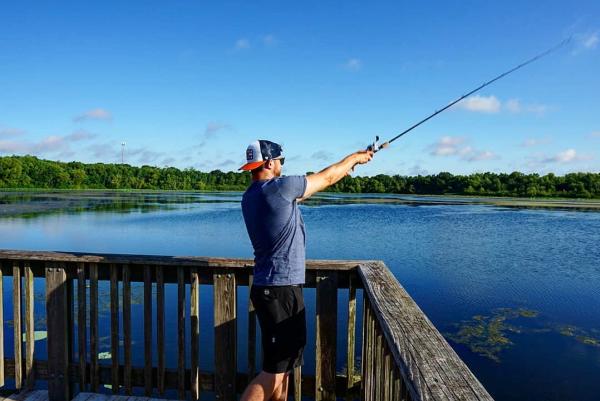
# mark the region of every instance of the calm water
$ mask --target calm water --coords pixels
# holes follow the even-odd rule
[[[600,213],[556,210],[498,208],[439,198],[398,197],[398,202],[378,203],[377,199],[326,196],[301,207],[307,228],[307,253],[309,258],[354,259],[379,259],[383,260],[475,374],[497,400],[598,400],[600,394]],[[24,195],[0,193],[0,248],[17,249],[212,256],[251,257],[251,248],[241,216],[238,193],[192,194],[46,194]],[[212,316],[212,305],[201,300],[201,315]],[[212,359],[210,347],[202,347],[207,352],[200,357],[206,367]],[[401,199],[424,200],[424,205],[404,204]],[[203,342],[211,343],[211,329],[201,334]],[[10,293],[11,279],[5,279],[5,300]],[[141,316],[141,306],[134,301],[134,316]],[[134,337],[143,347],[141,331],[134,331]],[[44,305],[40,302],[35,312],[44,315]],[[11,320],[11,309],[5,305],[5,318]],[[244,366],[245,349],[240,351],[240,366]],[[202,299],[210,300],[213,295],[204,291]],[[306,361],[308,370],[314,361],[309,357]],[[173,292],[166,301],[175,303]],[[43,353],[43,339],[37,350]],[[239,325],[246,324],[243,313]],[[107,336],[109,328],[106,324],[103,335]],[[102,346],[109,348],[107,338]]]

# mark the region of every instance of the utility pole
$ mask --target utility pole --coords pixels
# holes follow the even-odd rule
[[[122,150],[121,153],[121,164],[124,164],[124,151],[126,143],[124,142],[122,142],[121,145]]]

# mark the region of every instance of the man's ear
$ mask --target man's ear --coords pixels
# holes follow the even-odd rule
[[[264,167],[265,168],[269,170],[273,169],[274,165],[274,161],[272,159],[265,162]]]

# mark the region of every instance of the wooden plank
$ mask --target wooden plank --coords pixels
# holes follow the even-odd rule
[[[383,350],[383,375],[382,373],[383,379],[383,399],[387,401],[391,401],[392,392],[390,387],[393,382],[391,375],[391,357],[389,351],[386,350],[384,345]]]
[[[336,401],[336,396],[335,380],[336,374],[336,355],[337,321],[337,272],[320,272],[317,276],[316,303],[317,316],[316,321],[316,388],[315,401]]]
[[[87,325],[87,317],[86,276],[85,263],[77,263],[77,269],[78,279],[77,283],[78,315],[78,346],[79,366],[81,367],[80,374],[79,387],[80,391],[85,392],[87,387],[86,357],[87,351],[86,347],[87,343],[87,333],[86,329]]]
[[[178,312],[177,311],[178,322],[178,387],[177,385],[178,393],[178,399],[185,399],[185,288],[184,271],[183,267],[177,267],[178,287],[178,294],[177,298]]]
[[[132,365],[131,346],[132,348],[131,327],[131,294],[130,271],[129,265],[122,265],[122,293],[123,321],[124,361],[123,384],[125,388],[125,393],[128,395],[132,395],[131,373]]]
[[[89,263],[90,277],[90,390],[97,393],[99,385],[99,374],[98,351],[99,340],[98,321],[98,267],[96,263]]]
[[[4,358],[4,314],[3,291],[3,273],[0,267],[0,387],[3,387],[5,385]],[[3,264],[0,262],[0,266]]]
[[[350,389],[354,386],[355,368],[355,352],[356,330],[356,290],[355,283],[356,279],[352,274],[349,278],[349,289],[348,314],[347,337],[347,373],[348,379],[347,388]]]
[[[372,308],[394,359],[394,364],[398,367],[411,398],[416,401],[425,400],[493,400],[489,394],[464,363],[456,354],[438,331],[382,262],[369,262],[361,265],[358,270],[366,294],[372,304]]]
[[[157,369],[157,387],[159,395],[164,395],[165,389],[165,351],[164,332],[165,328],[164,321],[165,316],[164,312],[165,308],[165,289],[163,275],[163,268],[160,266],[156,266],[156,279],[157,295],[156,299],[157,311],[157,358],[158,362]]]
[[[14,354],[16,363],[15,376],[15,389],[22,389],[22,343],[21,308],[21,271],[19,262],[13,262],[13,310]]]
[[[293,371],[294,389],[294,401],[301,401],[302,397],[302,367],[300,366],[296,366]]]
[[[375,358],[375,371],[377,372],[374,383],[375,385],[375,400],[383,400],[383,390],[382,386],[383,372],[382,343],[383,337],[380,331],[379,326],[376,322],[375,327],[376,327],[375,348],[375,352],[374,350]]]
[[[369,308],[370,312],[369,317],[369,344],[368,365],[369,369],[367,373],[369,377],[369,387],[368,400],[376,400],[375,395],[375,380],[376,376],[375,363],[375,353],[376,337],[375,320],[372,309]]]
[[[69,277],[68,271],[72,270],[68,268],[73,264],[66,264],[65,269],[65,273],[67,277],[66,283],[67,297],[66,299],[67,301],[66,318],[67,322],[67,356],[69,363],[73,362],[74,358],[74,340],[73,342],[74,334],[74,286],[73,279]],[[74,394],[74,382],[68,379],[69,394]]]
[[[192,269],[190,273],[190,307],[191,349],[191,396],[192,400],[198,400],[200,396],[199,387],[199,345],[200,327],[199,304],[199,278],[197,269]]]
[[[32,390],[35,384],[35,379],[33,370],[34,350],[35,339],[34,336],[35,329],[34,324],[34,279],[29,262],[24,262],[25,274],[25,301],[26,305],[25,312],[26,338],[26,389]]]
[[[366,394],[367,390],[367,384],[368,380],[367,375],[367,369],[366,360],[368,355],[367,350],[367,346],[368,312],[369,314],[368,300],[365,296],[363,299],[362,329],[361,359],[361,389],[360,387],[361,400],[367,400]]]
[[[112,372],[112,380],[111,382],[113,395],[119,393],[119,308],[118,285],[118,267],[114,264],[110,264],[110,304],[111,326],[111,350]]]
[[[150,266],[146,265],[144,268],[144,356],[145,381],[144,392],[147,397],[151,396],[153,387],[152,378],[152,300],[152,271]]]
[[[214,311],[215,345],[215,389],[216,397],[220,400],[234,400],[236,394],[235,377],[237,370],[236,364],[237,360],[236,343],[237,345],[236,330],[236,286],[235,275],[230,273],[216,273],[213,278],[214,284]]]
[[[253,275],[249,275],[248,298],[248,343],[247,347],[248,359],[248,367],[247,369],[249,382],[255,377],[256,373],[256,312],[252,302],[250,298],[250,292],[252,287],[253,281]]]
[[[49,401],[66,401],[70,399],[69,386],[69,379],[68,330],[68,324],[67,281],[67,277],[64,265],[49,264],[46,270],[46,308],[47,330],[48,368],[49,379],[48,386]],[[17,360],[14,364],[18,365]]]

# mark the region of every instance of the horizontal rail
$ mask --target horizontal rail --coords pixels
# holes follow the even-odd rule
[[[390,353],[411,401],[434,400],[438,401],[467,400],[492,401],[491,397],[486,390],[388,269],[383,262],[368,262],[360,265],[358,273],[363,285],[366,301],[366,321],[370,323],[367,328],[367,349],[372,350],[374,357],[369,358],[367,365],[371,372],[362,370],[366,388],[365,400],[381,400],[396,399],[389,390],[390,386],[395,389],[394,371],[386,371],[386,353]],[[376,371],[381,371],[374,377],[365,377]]]

